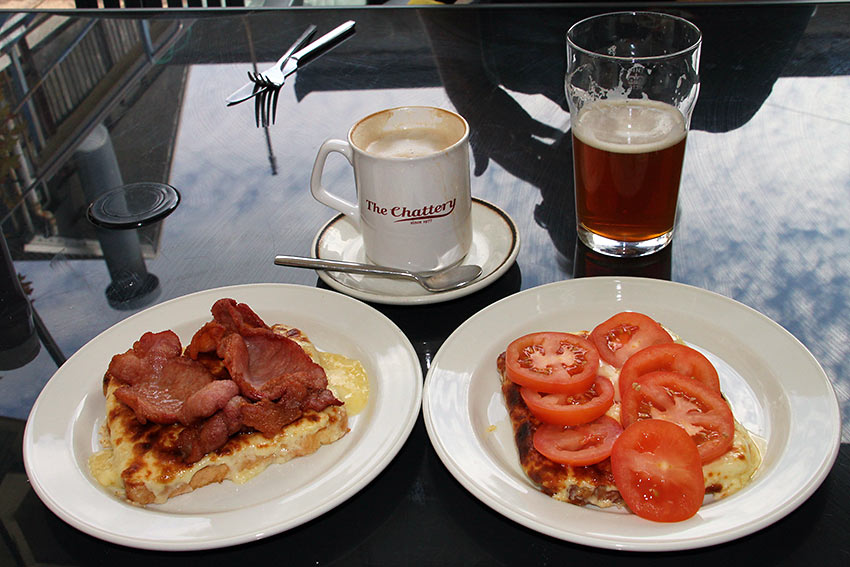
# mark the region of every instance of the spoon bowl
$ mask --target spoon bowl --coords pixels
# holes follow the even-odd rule
[[[461,288],[471,283],[482,274],[481,266],[469,264],[457,265],[441,270],[418,272],[397,268],[345,261],[283,255],[277,255],[274,262],[276,265],[307,268],[322,270],[387,276],[411,279],[417,282],[425,289],[431,292],[441,292]]]

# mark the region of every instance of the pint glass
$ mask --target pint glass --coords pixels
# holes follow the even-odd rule
[[[576,23],[567,32],[567,70],[565,86],[571,116],[577,225],[578,237],[592,250],[611,256],[643,256],[664,248],[672,240],[688,127],[699,89],[698,69],[702,36],[698,28],[686,20],[670,15],[647,12],[619,12],[594,16]]]

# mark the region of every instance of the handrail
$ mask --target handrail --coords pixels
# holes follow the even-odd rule
[[[55,174],[70,157],[76,147],[97,125],[101,123],[112,109],[119,103],[123,96],[162,55],[175,44],[185,31],[187,25],[181,20],[176,20],[175,28],[151,53],[145,50],[145,56],[140,58],[122,77],[118,86],[110,89],[95,106],[94,110],[78,125],[69,132],[55,150],[41,162],[33,174],[32,180],[21,192],[21,198],[25,199],[33,190]],[[0,224],[5,223],[14,212],[15,207],[10,207],[6,214],[0,220]],[[28,89],[31,94],[35,89]],[[55,63],[50,69],[55,69]],[[21,108],[20,104],[17,109]]]

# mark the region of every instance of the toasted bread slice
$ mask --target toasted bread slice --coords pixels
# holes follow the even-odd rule
[[[184,463],[176,439],[186,427],[180,424],[161,425],[149,422],[141,424],[132,409],[115,398],[114,392],[121,384],[110,377],[105,385],[106,401],[106,420],[101,439],[104,450],[93,455],[89,462],[90,470],[99,483],[112,491],[118,496],[138,505],[161,504],[172,498],[209,484],[229,480],[239,483],[245,483],[274,463],[283,463],[297,457],[315,452],[323,445],[332,443],[348,433],[348,416],[345,406],[330,406],[319,412],[309,410],[271,438],[257,432],[243,432],[230,437],[226,444],[191,464]],[[309,355],[318,352],[301,332],[298,341]]]
[[[591,466],[572,466],[555,463],[538,452],[533,445],[534,432],[542,424],[530,411],[522,398],[519,387],[506,377],[504,353],[497,359],[497,367],[501,380],[501,388],[513,430],[521,467],[530,480],[543,492],[554,499],[579,505],[594,505],[601,508],[626,506],[615,484],[609,459]],[[761,462],[761,456],[757,445],[747,430],[736,421],[733,445],[727,453],[703,466],[706,494],[716,499],[725,497],[743,488],[751,479]],[[607,415],[619,420],[619,402],[615,402]],[[605,373],[615,381],[618,376],[612,367]]]
[[[538,452],[533,446],[533,434],[540,425],[540,421],[531,413],[520,395],[520,388],[504,376],[504,356],[498,359],[498,368],[501,379],[502,392],[512,425],[521,467],[527,476],[546,494],[558,500],[579,505],[592,504],[603,508],[617,505],[624,506],[622,498],[615,485],[609,459],[595,465],[580,467],[561,465],[550,460]]]

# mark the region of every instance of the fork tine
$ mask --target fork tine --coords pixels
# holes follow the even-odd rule
[[[255,122],[257,127],[267,127],[275,122],[276,118],[276,109],[280,88],[282,86],[276,84],[266,76],[259,72],[255,73],[248,72],[249,79],[255,83],[254,91],[255,95]]]
[[[271,104],[272,106],[272,124],[274,124],[276,119],[276,108],[278,100],[279,93],[281,89],[279,88],[275,88],[272,96],[273,100]]]
[[[265,94],[261,92],[256,96],[254,97],[255,103],[255,119],[256,127],[260,128],[260,115],[262,107],[262,98]]]
[[[273,99],[273,93],[277,89],[271,89],[268,94],[266,98],[266,110],[265,114],[266,122],[266,126],[270,125],[270,120],[272,103]]]

